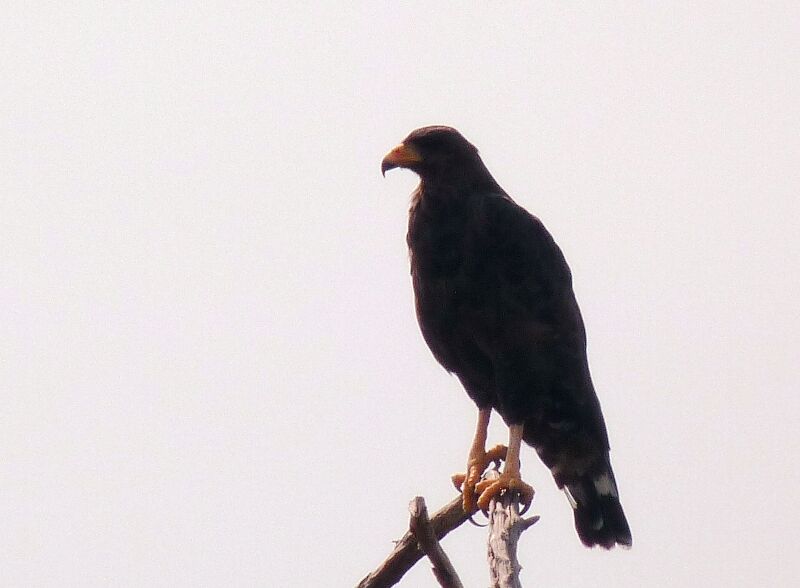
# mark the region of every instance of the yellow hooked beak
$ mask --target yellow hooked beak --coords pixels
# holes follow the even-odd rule
[[[412,147],[402,143],[390,151],[383,159],[381,165],[381,173],[385,176],[386,171],[398,167],[409,167],[421,162],[423,162],[419,152]]]

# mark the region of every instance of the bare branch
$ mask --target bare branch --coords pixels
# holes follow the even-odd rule
[[[388,588],[398,583],[406,572],[424,555],[417,543],[417,537],[409,530],[396,545],[393,551],[377,569],[362,579],[356,588]],[[468,519],[468,515],[463,512],[461,495],[459,495],[449,503],[435,513],[430,522],[437,540],[441,539]]]
[[[490,588],[522,588],[519,578],[519,573],[522,568],[517,558],[517,544],[522,533],[539,519],[538,515],[524,519],[519,513],[518,492],[505,492],[498,498],[491,499],[489,510],[489,533],[487,553],[490,575]],[[499,478],[497,470],[491,470],[484,477],[489,478]]]
[[[464,588],[448,557],[441,546],[430,523],[425,502],[423,497],[415,497],[408,506],[411,515],[409,527],[411,531],[416,537],[419,546],[428,557],[433,566],[432,571],[442,588]]]

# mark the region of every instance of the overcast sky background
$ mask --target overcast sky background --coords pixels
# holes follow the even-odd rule
[[[590,363],[611,436],[612,458],[635,542],[632,551],[587,551],[576,537],[568,504],[530,448],[523,451],[523,475],[538,489],[533,509],[542,517],[519,544],[525,586],[791,586],[798,579],[800,450],[798,267],[800,263],[800,6],[795,2],[525,4],[373,3],[304,7],[288,3],[200,3],[172,9],[157,3],[16,3],[5,6],[0,38],[0,584],[6,586],[351,586],[382,561],[406,528],[408,500],[422,494],[433,511],[455,496],[448,477],[463,468],[477,413],[458,383],[436,364],[417,331],[404,241],[408,200],[417,178],[405,170],[379,176],[380,158],[413,128],[433,123],[455,125],[480,149],[489,168],[512,197],[543,220],[567,255],[588,331]],[[463,525],[443,543],[467,586],[486,586],[485,530]],[[436,586],[424,561],[405,578],[403,586]],[[489,442],[505,441],[507,429],[494,421]]]

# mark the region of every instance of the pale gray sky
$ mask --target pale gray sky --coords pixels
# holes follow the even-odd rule
[[[587,326],[591,367],[609,427],[615,470],[635,539],[632,551],[586,551],[575,534],[568,504],[530,449],[523,452],[523,474],[538,489],[533,509],[543,518],[521,541],[522,580],[529,586],[791,586],[800,573],[797,488],[800,441],[798,267],[800,263],[800,6],[795,2],[524,4],[370,3],[305,7],[284,3],[202,3],[167,9],[161,3],[15,3],[5,8],[0,33],[0,389],[0,585],[13,586],[350,586],[381,561],[407,526],[407,502],[421,493],[433,510],[455,496],[448,477],[463,467],[476,412],[456,380],[439,368],[423,343],[414,318],[404,238],[408,197],[417,180],[410,172],[378,173],[381,156],[416,126],[453,124],[480,148],[492,173],[516,200],[544,220],[569,259]],[[485,531],[465,525],[443,543],[467,586],[486,585]],[[404,586],[435,586],[424,562],[406,577]],[[489,442],[506,439],[506,428],[495,422]]]

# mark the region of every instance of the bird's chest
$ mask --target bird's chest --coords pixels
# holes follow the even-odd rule
[[[496,271],[496,264],[491,262],[492,245],[468,218],[462,218],[455,215],[445,219],[430,219],[410,225],[409,240],[413,281],[418,318],[424,333],[435,333],[438,337],[445,338],[466,325],[473,327],[491,310],[491,302],[497,298],[494,291],[497,281],[491,272]]]

